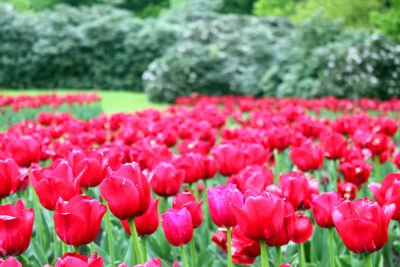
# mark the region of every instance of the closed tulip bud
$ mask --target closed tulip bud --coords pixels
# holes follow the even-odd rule
[[[179,193],[181,187],[184,181],[185,175],[185,171],[176,169],[175,166],[169,163],[162,162],[157,165],[151,172],[149,175],[149,180],[154,193],[160,196],[172,196]]]
[[[100,189],[101,195],[105,198],[109,205],[111,212],[118,218],[122,220],[137,217],[143,215],[148,209],[150,201],[150,186],[145,176],[141,172],[139,166],[135,163],[128,163],[123,165],[116,171],[111,173],[104,179],[100,185]]]
[[[343,201],[342,197],[340,196],[338,192],[327,192],[320,195],[313,195],[311,201],[309,202],[311,207],[312,212],[315,220],[318,226],[325,228],[333,227],[334,226],[331,215],[334,207],[336,207],[339,203]]]
[[[295,221],[295,211],[293,207],[290,202],[286,201],[284,201],[284,221],[283,226],[276,236],[271,239],[265,241],[268,246],[282,246],[288,244],[291,240],[294,233]]]
[[[318,184],[317,180],[310,179],[306,177],[303,173],[293,171],[287,174],[281,173],[279,180],[279,187],[281,188],[283,197],[289,201],[296,210],[301,207],[308,208],[308,200],[310,200],[312,194],[318,194]]]
[[[203,212],[201,206],[203,202],[203,199],[199,202],[197,202],[195,196],[192,194],[187,192],[183,192],[175,196],[173,200],[173,205],[171,206],[175,209],[181,209],[185,207],[187,208],[191,215],[193,226],[195,228],[199,227],[201,224],[203,220]]]
[[[251,196],[246,199],[244,204],[241,208],[233,204],[233,212],[236,220],[241,230],[245,236],[255,241],[264,240],[269,240],[277,235],[283,226],[284,221],[285,209],[283,200],[275,194],[263,192],[260,196],[255,197]]]
[[[184,245],[190,242],[193,236],[193,227],[192,218],[190,213],[186,207],[179,210],[175,209],[170,209],[165,213],[161,215],[162,219],[162,227],[166,238],[170,244],[177,247],[178,246]]]
[[[339,159],[345,156],[345,155],[347,151],[347,142],[341,134],[326,134],[328,135],[324,135],[321,139],[322,146],[324,151],[324,154],[325,158],[330,159]]]
[[[385,205],[381,207],[375,202],[366,198],[362,199],[357,199],[353,202],[349,201],[344,201],[335,208],[332,213],[332,218],[337,231],[347,248],[355,253],[371,253],[380,249],[385,245],[388,240],[388,229],[391,218],[395,211],[395,204]]]
[[[19,199],[15,205],[9,204],[0,206],[0,225],[1,223],[0,232],[1,239],[0,242],[0,257],[5,257],[19,255],[23,253],[29,246],[31,240],[33,224],[34,220],[34,209],[25,209],[25,204]]]
[[[33,187],[43,207],[49,210],[54,210],[57,202],[60,197],[64,200],[67,201],[80,192],[79,179],[74,179],[73,171],[66,161],[62,161],[60,162],[54,162],[50,167],[41,169],[38,165],[32,166],[30,176],[30,180]]]
[[[54,225],[56,233],[63,242],[70,245],[77,246],[90,243],[95,239],[99,232],[102,219],[107,209],[105,205],[101,204],[96,200],[88,196],[78,195],[72,198],[68,201],[63,201],[61,197],[56,205],[54,216]]]
[[[314,145],[311,140],[307,140],[297,147],[295,146],[291,147],[289,156],[297,168],[304,172],[313,171],[321,168],[323,164],[323,153],[321,147],[318,145]]]
[[[372,183],[368,186],[378,203],[381,207],[387,204],[396,204],[396,208],[394,213],[392,219],[400,221],[400,174],[396,173],[390,173],[385,176],[382,182],[382,184]]]
[[[41,148],[40,144],[37,140],[30,136],[23,136],[9,142],[6,150],[17,163],[18,165],[23,166],[28,166],[32,163],[36,163],[40,161],[41,157]]]
[[[218,146],[212,151],[212,155],[216,162],[217,168],[221,175],[227,176],[238,173],[242,169],[245,167],[245,156],[238,147],[232,144],[223,144]]]
[[[17,164],[12,158],[8,158],[4,160],[0,160],[0,199],[4,198],[14,193],[20,186],[26,176],[27,176],[25,172],[21,172],[18,165]]]
[[[22,267],[22,265],[19,261],[12,257],[9,258],[5,260],[0,259],[0,267]]]
[[[308,216],[300,212],[301,213],[297,213],[295,217],[294,228],[292,239],[293,242],[299,244],[303,243],[310,239],[313,233],[313,225],[311,221]]]
[[[232,205],[237,205],[240,209],[243,205],[244,199],[242,193],[237,189],[235,185],[230,184],[226,186],[220,185],[213,188],[208,188],[207,191],[208,205],[211,218],[216,225],[220,227],[231,227],[237,224],[232,210]]]
[[[75,177],[80,177],[80,186],[85,187],[94,187],[99,185],[104,178],[105,172],[103,165],[103,158],[101,154],[97,152],[93,151],[85,152],[78,150],[74,150],[68,154],[67,159],[73,171]]]
[[[159,218],[158,207],[159,199],[156,200],[155,201],[151,195],[150,200],[150,204],[148,210],[142,215],[134,219],[137,232],[139,236],[147,235],[151,235],[152,234],[158,229],[159,223]],[[131,235],[130,227],[129,224],[128,220],[121,220],[121,222],[125,231],[130,235]]]
[[[77,253],[68,253],[64,254],[61,258],[58,258],[56,263],[54,267],[103,267],[104,259],[100,257],[97,257],[97,252],[96,252],[89,258],[88,258],[84,256]],[[49,265],[47,265],[43,267],[52,267]]]

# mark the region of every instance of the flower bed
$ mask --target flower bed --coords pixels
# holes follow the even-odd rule
[[[143,266],[222,266],[235,264],[261,266],[396,266],[398,253],[400,209],[399,202],[400,162],[398,126],[399,100],[382,101],[367,99],[354,101],[331,98],[319,99],[274,99],[270,98],[193,96],[177,99],[177,104],[161,111],[149,109],[131,114],[100,115],[86,121],[78,119],[68,113],[40,113],[35,120],[17,122],[0,135],[0,177],[2,181],[0,215],[0,254],[11,264],[18,260],[25,266],[130,266],[147,263]]]

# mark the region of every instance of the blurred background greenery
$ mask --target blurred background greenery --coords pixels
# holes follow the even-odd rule
[[[339,97],[377,97],[385,99],[400,95],[400,0],[4,0],[0,1],[0,88],[73,88],[140,91],[146,92],[149,98],[156,101],[172,102],[176,97],[193,93],[221,95],[226,94],[243,94],[275,96],[316,97],[332,95]]]

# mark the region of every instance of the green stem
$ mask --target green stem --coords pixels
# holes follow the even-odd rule
[[[372,258],[370,253],[366,254],[365,253],[366,261],[366,266],[369,267],[373,267]]]
[[[300,265],[298,266],[303,267],[307,266],[305,264],[305,260],[304,245],[303,243],[299,244],[298,245],[299,251]]]
[[[196,182],[192,185],[194,185],[194,189],[193,192],[194,190],[194,195],[196,199],[196,201],[199,201],[200,200],[199,197],[198,182]]]
[[[335,257],[334,252],[334,232],[333,227],[330,227],[329,230],[330,249],[330,267],[334,267],[335,266],[334,257]]]
[[[95,251],[94,250],[94,241],[92,241],[89,246],[90,248],[90,252],[91,254],[89,255],[93,255]]]
[[[59,256],[58,253],[58,248],[57,235],[55,229],[52,230],[53,236],[53,240],[54,254],[54,258],[56,262],[58,257]],[[40,234],[39,237],[41,236]]]
[[[113,267],[115,262],[114,251],[113,237],[112,230],[111,219],[110,214],[111,212],[108,206],[108,209],[105,215],[105,217],[107,236],[108,245],[110,258],[111,263],[110,266]]]
[[[185,267],[189,267],[188,264],[185,252],[184,247],[182,244],[180,247],[182,255],[183,262]]]
[[[275,162],[274,175],[275,173],[274,178],[275,176],[274,183],[276,185],[278,185],[279,181],[280,169],[280,162],[279,153],[277,149],[274,149],[273,151]]]
[[[381,166],[380,162],[379,155],[375,155],[374,161],[375,177],[376,175],[375,180],[375,181],[380,183],[381,181]]]
[[[269,267],[269,263],[268,258],[267,248],[265,240],[260,240],[261,254],[261,259],[262,267]]]
[[[334,162],[334,176],[333,178],[334,186],[336,189],[337,191],[338,189],[338,169],[339,161],[338,159],[334,159],[333,164]]]
[[[132,235],[134,249],[136,253],[139,265],[140,264],[144,264],[141,251],[140,246],[138,235],[136,230],[134,218],[132,218],[128,220],[131,232],[131,237]]]
[[[194,237],[190,242],[191,258],[191,266],[196,266],[195,263],[196,258],[195,257],[196,252],[195,247],[195,242]]]
[[[44,241],[43,237],[44,237],[45,230],[43,226],[43,219],[41,210],[39,204],[38,198],[36,194],[34,192],[33,194],[33,201],[34,209],[36,217],[35,220],[37,223],[38,229],[40,234],[39,235],[39,241],[41,246],[43,247],[44,245]],[[55,245],[55,258],[56,260],[58,256],[57,245]],[[56,244],[57,236],[54,228],[54,244]],[[33,188],[31,186],[30,188],[33,192]],[[54,211],[53,210],[52,215],[54,215]]]
[[[168,198],[166,197],[164,197],[162,198],[163,202],[163,206],[161,212],[160,210],[160,214],[166,212],[168,209]]]
[[[74,252],[79,254],[79,246],[74,246]]]
[[[208,208],[205,208],[204,211],[204,226],[205,224],[207,231],[209,228],[210,216]],[[204,180],[204,185],[203,196],[204,206],[207,207],[208,207],[207,189],[207,180]]]
[[[228,267],[232,267],[232,255],[231,244],[232,246],[231,242],[231,238],[232,232],[231,234],[231,229],[229,226],[227,229],[227,239],[228,253],[227,251],[228,255]]]
[[[89,196],[90,196],[89,193],[89,188],[85,187],[84,188],[84,195]]]
[[[40,228],[41,228],[42,222],[41,211],[35,206],[39,205],[37,203],[36,195],[33,195],[34,207],[36,215],[37,214],[37,220],[39,227],[38,227],[40,232],[42,232]],[[58,249],[57,234],[54,227],[54,229],[52,231],[53,235],[53,239],[54,255],[54,259],[56,262],[59,255],[58,254]],[[39,234],[40,243],[43,244],[42,241],[42,234]],[[54,211],[51,211],[52,218],[54,215]],[[37,210],[39,212],[37,213],[36,212]]]
[[[350,259],[351,267],[354,267],[354,255],[352,251],[349,251],[350,255]]]
[[[276,251],[277,259],[277,264],[278,266],[282,265],[282,257],[281,246],[277,246],[275,247]]]
[[[63,255],[67,253],[68,251],[67,246],[63,241],[62,244],[62,253]]]
[[[144,262],[148,261],[147,260],[147,236],[143,235],[144,236],[141,236],[142,254]]]

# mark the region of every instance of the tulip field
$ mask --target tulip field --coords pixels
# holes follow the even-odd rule
[[[177,98],[175,104],[161,110],[147,109],[130,113],[103,114],[98,105],[101,99],[97,94],[79,94],[62,96],[56,94],[25,97],[0,96],[0,186],[0,267],[36,266],[57,267],[101,267],[164,266],[185,267],[254,266],[263,267],[284,266],[315,267],[400,266],[400,155],[398,123],[400,112],[400,100],[349,99],[324,98],[320,99],[189,96]]]

